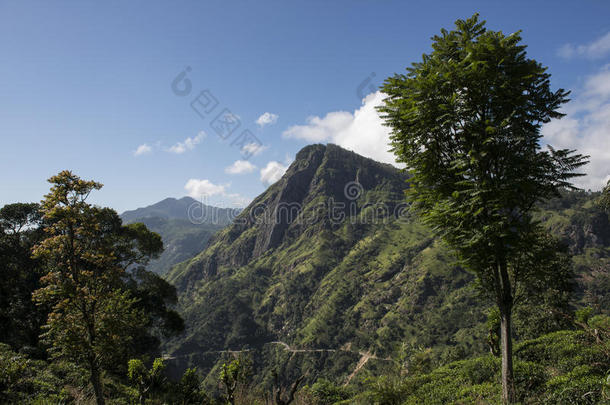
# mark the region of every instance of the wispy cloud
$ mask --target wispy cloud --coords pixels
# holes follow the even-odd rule
[[[266,187],[278,181],[285,173],[292,162],[291,156],[287,156],[285,162],[283,163],[276,161],[272,161],[268,162],[266,166],[260,170],[260,180]]]
[[[574,92],[573,101],[567,104],[564,111],[567,115],[563,118],[558,120],[553,120],[543,127],[542,132],[545,141],[556,148],[564,148],[575,149],[580,153],[590,156],[590,163],[582,169],[588,175],[575,180],[577,185],[586,189],[599,190],[610,178],[610,66],[606,66],[596,73],[587,77],[583,88]]]
[[[134,156],[139,156],[152,153],[152,147],[147,144],[142,144],[137,147],[137,148],[133,153]]]
[[[182,154],[189,150],[193,150],[206,136],[205,132],[201,131],[194,137],[190,137],[186,138],[183,142],[179,142],[169,147],[166,151],[177,154]]]
[[[242,174],[249,173],[253,172],[256,168],[256,166],[246,160],[237,160],[231,165],[225,168],[225,173],[232,174]]]
[[[206,179],[189,179],[184,187],[188,194],[190,196],[194,198],[208,197],[216,195],[226,195],[226,189],[230,184],[213,184],[210,180]]]
[[[591,43],[578,45],[570,44],[572,43],[565,44],[558,50],[558,54],[562,57],[568,59],[576,57],[585,57],[591,59],[597,59],[602,57],[609,53],[610,53],[610,31],[604,35]]]
[[[198,179],[192,178],[187,181],[184,187],[190,197],[200,201],[218,206],[227,206],[242,207],[248,204],[251,200],[236,193],[229,193],[230,183],[222,184],[215,184],[207,179]]]
[[[379,161],[396,165],[394,156],[389,150],[389,129],[384,125],[375,107],[381,105],[385,95],[378,91],[366,96],[363,100],[362,106],[353,112],[341,111],[329,112],[323,117],[314,116],[307,118],[306,125],[294,125],[283,132],[283,137],[302,139],[312,142],[329,142],[334,143],[363,155]]]
[[[268,146],[256,143],[248,143],[241,148],[241,151],[242,155],[247,156],[254,156],[258,155],[268,148]]]
[[[279,117],[277,114],[275,114],[268,112],[266,112],[257,118],[256,122],[261,128],[267,125],[272,125],[276,123]]]

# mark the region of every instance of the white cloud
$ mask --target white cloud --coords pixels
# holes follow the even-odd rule
[[[298,125],[289,127],[283,134],[285,137],[304,139],[313,142],[319,142],[331,139],[339,132],[347,129],[352,123],[355,117],[352,113],[344,111],[329,112],[325,117],[321,118],[316,116],[307,117],[307,125]]]
[[[152,151],[152,147],[147,144],[142,144],[137,147],[137,148],[133,153],[134,156],[139,156],[147,154],[150,154]]]
[[[563,119],[554,120],[543,126],[542,131],[545,141],[556,149],[561,148],[575,149],[579,153],[590,156],[590,163],[580,169],[588,175],[574,180],[577,185],[586,189],[599,190],[610,178],[610,67],[606,66],[596,74],[587,77],[584,88],[575,94],[574,100],[567,104],[563,112],[567,114]]]
[[[583,45],[574,45],[569,43],[562,46],[558,51],[559,55],[567,59],[579,56],[583,56],[590,59],[595,59],[600,58],[610,52],[610,31],[604,35],[591,43]]]
[[[237,193],[229,193],[230,184],[215,184],[207,179],[189,179],[185,185],[184,188],[189,196],[208,205],[236,207],[244,207],[252,200]]]
[[[248,143],[242,147],[240,152],[245,156],[256,156],[258,155],[268,148],[268,146],[265,146],[261,144],[255,143]]]
[[[229,185],[220,185],[214,184],[207,179],[189,179],[184,187],[190,197],[195,198],[208,197],[216,195],[226,195],[226,189]]]
[[[201,131],[194,137],[190,137],[186,138],[183,142],[179,142],[169,147],[168,152],[179,154],[185,153],[188,150],[194,149],[197,144],[201,143],[206,136],[205,132]]]
[[[241,174],[250,173],[256,169],[256,166],[246,160],[237,160],[231,165],[225,168],[225,173],[232,174]]]
[[[353,113],[342,111],[331,112],[322,117],[308,117],[306,125],[298,125],[290,127],[283,133],[283,137],[303,139],[312,142],[331,142],[360,154],[382,162],[397,165],[393,154],[389,150],[389,128],[385,127],[375,107],[381,105],[385,95],[378,91],[363,98],[362,106]]]
[[[288,164],[283,164],[279,162],[275,161],[270,161],[266,166],[260,170],[260,179],[266,187],[278,181],[281,178],[288,168]]]
[[[264,127],[266,125],[272,125],[276,123],[279,117],[277,114],[270,113],[268,112],[264,112],[256,121],[256,122],[260,127]]]

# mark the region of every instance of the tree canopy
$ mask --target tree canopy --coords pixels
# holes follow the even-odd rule
[[[142,329],[150,325],[151,319],[139,304],[138,297],[125,286],[125,278],[130,267],[144,264],[163,249],[160,236],[147,230],[141,223],[123,226],[120,218],[114,210],[91,205],[86,201],[90,193],[103,187],[100,183],[83,180],[69,171],[64,171],[48,179],[52,186],[41,205],[41,212],[46,223],[45,238],[34,248],[34,256],[44,262],[47,274],[41,279],[43,286],[33,293],[38,302],[51,306],[44,336],[45,340],[51,347],[53,356],[66,358],[88,367],[98,404],[105,403],[100,373],[114,364],[125,364],[133,338],[142,335]]]
[[[407,74],[398,74],[385,80],[382,90],[387,96],[379,109],[386,123],[391,129],[392,150],[410,173],[408,196],[422,217],[454,250],[463,264],[476,273],[481,283],[493,292],[503,322],[503,380],[505,400],[511,401],[512,369],[510,331],[510,317],[513,304],[513,284],[515,277],[524,278],[527,270],[518,264],[523,251],[540,242],[540,232],[532,216],[532,210],[538,202],[557,195],[562,188],[572,188],[571,179],[579,175],[574,171],[586,163],[586,157],[567,149],[541,148],[541,126],[554,118],[561,118],[560,106],[567,101],[569,92],[562,89],[551,91],[550,75],[542,64],[528,57],[519,32],[508,35],[487,29],[484,22],[475,15],[469,19],[456,21],[454,31],[441,30],[441,34],[433,37],[432,51],[407,69]]]

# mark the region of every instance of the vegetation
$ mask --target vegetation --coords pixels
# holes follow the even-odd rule
[[[122,225],[120,218],[113,210],[90,205],[86,201],[90,192],[101,187],[99,183],[84,180],[65,170],[51,178],[52,188],[41,204],[11,204],[0,209],[0,253],[3,259],[2,299],[0,309],[3,332],[3,353],[8,356],[14,349],[22,351],[8,362],[3,375],[7,398],[20,397],[9,388],[15,383],[26,390],[38,384],[49,384],[49,377],[56,384],[62,382],[78,391],[83,385],[84,377],[90,381],[98,404],[104,403],[109,387],[104,387],[104,373],[120,382],[127,371],[127,360],[133,357],[146,357],[158,350],[161,338],[180,332],[183,328],[182,318],[171,308],[177,298],[174,288],[142,266],[162,250],[161,238],[141,224]],[[75,398],[62,384],[40,391],[57,398]],[[29,374],[34,380],[22,381]]]
[[[508,35],[486,29],[476,15],[469,19],[456,21],[456,29],[433,37],[432,52],[402,74],[387,79],[381,90],[388,96],[380,110],[392,132],[392,147],[399,161],[405,163],[411,176],[408,196],[425,221],[457,253],[461,264],[475,273],[480,286],[494,298],[499,311],[501,335],[503,399],[509,402],[515,402],[513,382],[511,322],[517,284],[524,284],[527,289],[540,278],[540,269],[558,260],[541,254],[553,255],[554,249],[533,220],[531,211],[536,203],[558,195],[559,189],[572,187],[569,179],[579,175],[573,171],[586,163],[586,158],[569,150],[540,150],[540,125],[562,116],[558,109],[567,101],[568,91],[550,89],[550,75],[541,64],[527,57],[519,33]],[[555,268],[546,271],[553,275]]]

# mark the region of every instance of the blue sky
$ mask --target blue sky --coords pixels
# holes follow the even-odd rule
[[[373,112],[380,98],[374,87],[395,72],[399,72],[430,49],[430,38],[443,27],[452,28],[454,20],[479,12],[491,29],[512,32],[521,29],[530,56],[550,67],[553,86],[573,89],[574,101],[565,109],[569,117],[544,128],[545,138],[557,147],[575,147],[592,155],[591,174],[581,182],[585,188],[599,188],[610,173],[610,75],[610,3],[606,1],[505,2],[485,1],[408,2],[356,1],[259,2],[210,1],[174,2],[54,2],[0,1],[0,205],[17,201],[38,201],[48,189],[47,177],[68,168],[85,178],[103,182],[106,186],[93,197],[95,202],[122,211],[153,203],[166,197],[203,196],[208,203],[227,206],[243,205],[276,179],[301,147],[312,142],[334,142],[383,161],[392,159],[383,149],[384,132]],[[217,115],[239,120],[239,127],[223,141],[211,123]],[[217,104],[210,113],[198,115],[190,105],[206,89]],[[191,90],[185,95],[175,95],[171,82],[188,67]],[[251,141],[246,154],[237,138],[246,130]]]

